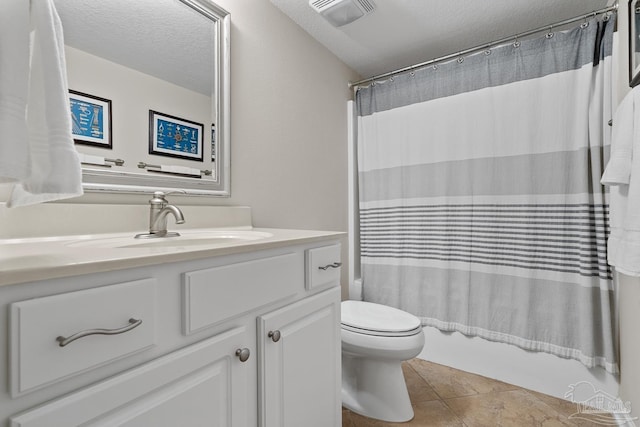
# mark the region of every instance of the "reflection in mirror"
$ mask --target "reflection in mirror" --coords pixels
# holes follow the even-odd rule
[[[55,0],[64,30],[74,139],[83,164],[83,182],[86,190],[137,192],[184,190],[189,194],[229,196],[229,150],[229,14],[208,0],[111,0],[104,2],[80,0]]]

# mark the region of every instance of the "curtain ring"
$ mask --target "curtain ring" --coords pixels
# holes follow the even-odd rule
[[[491,55],[492,51],[491,50],[491,44],[488,44],[485,50],[484,49],[484,54],[487,56]]]
[[[588,19],[588,15],[585,15],[584,20],[584,21],[580,26],[581,29],[584,29],[588,27],[589,23],[587,20]]]
[[[459,57],[457,60],[458,63],[460,64],[464,62],[464,57]]]
[[[515,40],[513,44],[514,49],[515,48],[519,48],[521,44],[519,40],[518,42],[518,35],[515,35]]]
[[[434,63],[432,66],[433,71],[434,70],[438,70],[438,64]]]
[[[415,75],[415,72],[413,71],[412,71],[408,74],[412,77],[416,76]]]
[[[544,36],[548,39],[553,38],[554,34],[552,31],[553,26],[552,24],[549,28],[549,32]]]
[[[603,22],[607,22],[610,18],[611,17],[610,13],[608,13],[603,16]],[[640,7],[638,8],[636,8],[636,14],[640,13]]]

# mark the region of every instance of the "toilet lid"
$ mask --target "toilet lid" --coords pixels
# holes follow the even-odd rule
[[[421,322],[416,316],[401,310],[387,306],[368,302],[358,301],[343,301],[341,304],[341,324],[348,329],[355,332],[359,330],[363,333],[375,335],[410,335],[414,334],[421,329]]]

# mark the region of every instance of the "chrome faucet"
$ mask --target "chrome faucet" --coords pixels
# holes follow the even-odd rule
[[[183,224],[185,221],[182,211],[178,207],[169,204],[165,197],[165,193],[158,191],[153,193],[153,198],[149,200],[150,210],[150,220],[149,233],[145,233],[136,235],[135,238],[148,238],[173,237],[180,236],[180,234],[176,232],[167,232],[167,214],[173,214],[177,224]]]

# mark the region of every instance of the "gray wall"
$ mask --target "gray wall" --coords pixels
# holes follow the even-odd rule
[[[232,20],[231,44],[232,48],[232,193],[231,204],[248,204],[253,208],[255,225],[260,226],[346,230],[347,208],[347,101],[352,96],[346,83],[358,76],[276,8],[268,0],[220,0],[219,4],[231,12]]]

